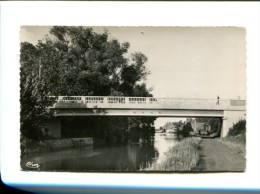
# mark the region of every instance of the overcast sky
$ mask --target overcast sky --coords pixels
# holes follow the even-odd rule
[[[239,95],[241,99],[246,99],[246,80],[245,63],[246,59],[245,38],[245,31],[243,28],[229,27],[138,27],[106,27],[110,33],[110,37],[116,38],[121,42],[126,41],[130,43],[129,53],[140,51],[148,57],[147,67],[151,73],[147,78],[146,82],[148,86],[153,88],[152,93],[156,97],[191,98],[216,99],[217,94],[222,99],[237,99]],[[20,39],[35,44],[48,33],[50,27],[42,27],[36,26],[34,27],[22,27]],[[94,27],[94,30],[99,33],[104,31],[104,27]]]

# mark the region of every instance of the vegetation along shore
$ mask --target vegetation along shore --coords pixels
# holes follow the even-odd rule
[[[198,171],[198,169],[202,171],[213,171],[220,170],[217,168],[224,168],[230,171],[245,171],[246,141],[246,120],[241,120],[236,123],[230,128],[227,137],[223,138],[213,139],[203,139],[199,137],[193,137],[187,138],[183,140],[176,145],[170,148],[161,159],[156,161],[148,166],[147,168],[141,170],[154,171]],[[237,156],[236,164],[234,164],[234,160],[231,159]],[[218,155],[218,147],[222,150]]]
[[[187,138],[171,148],[167,151],[162,159],[157,161],[149,166],[146,170],[163,171],[189,171],[197,167],[200,158],[198,150],[199,150],[199,144],[201,140],[201,138],[197,137],[190,137],[192,138]]]

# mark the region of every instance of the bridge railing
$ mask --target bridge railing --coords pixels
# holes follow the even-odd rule
[[[245,106],[245,100],[221,100],[217,101],[216,99],[194,99],[172,98],[166,98],[144,97],[130,97],[108,96],[55,96],[57,97],[53,96],[52,97],[48,97],[53,99],[58,103],[62,103],[91,104],[95,105],[102,104],[116,104],[120,105],[127,104],[131,105],[134,104],[146,105],[144,104],[151,105],[155,104],[172,105],[196,105],[200,106],[207,105],[233,106]]]

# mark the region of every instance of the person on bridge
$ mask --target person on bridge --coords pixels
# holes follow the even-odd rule
[[[217,96],[217,100],[216,105],[219,105],[219,98],[220,100],[219,96]]]

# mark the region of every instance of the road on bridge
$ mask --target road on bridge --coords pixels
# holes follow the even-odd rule
[[[200,145],[201,149],[200,151],[201,157],[201,158],[198,169],[200,171],[228,171],[237,172],[235,171],[241,172],[245,170],[246,159],[242,156],[236,153],[235,153],[229,148],[225,145],[215,139],[203,139]]]

